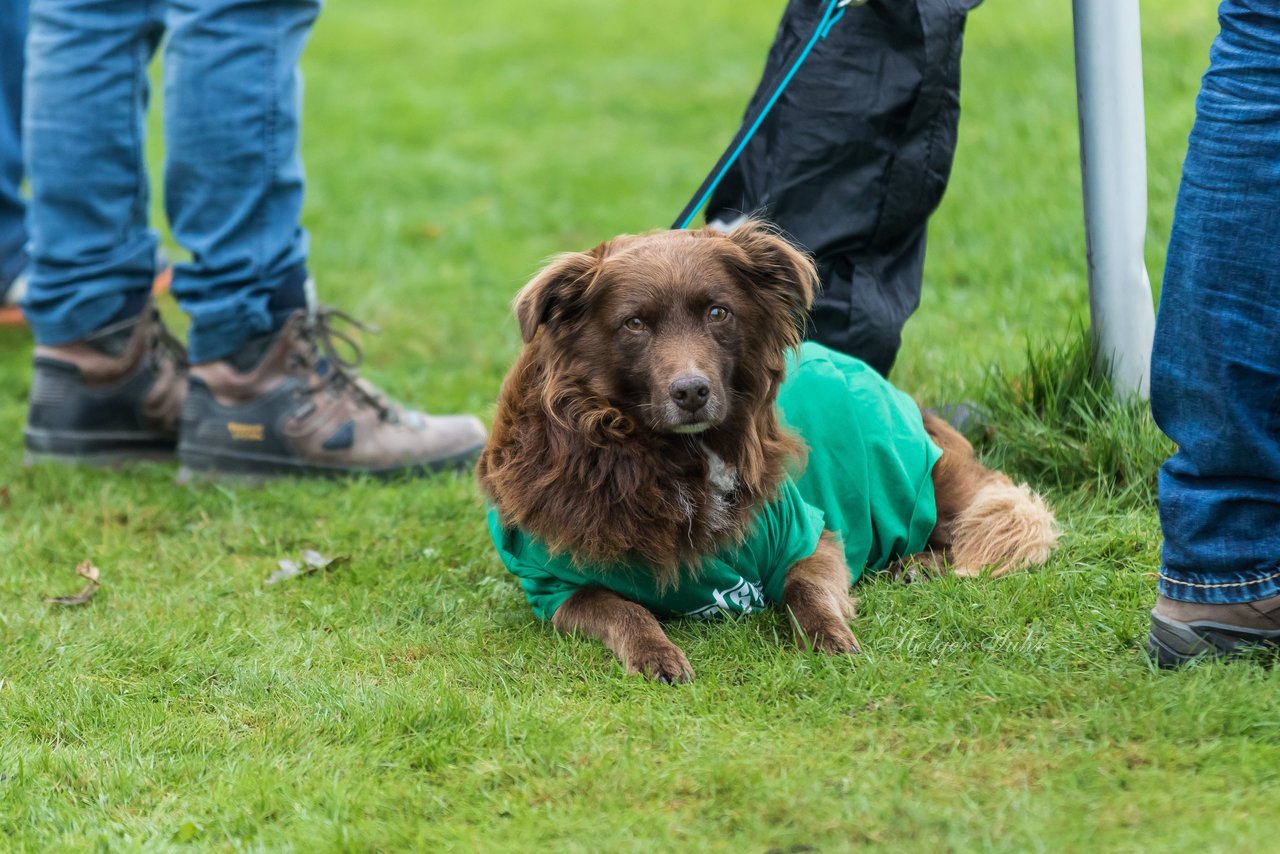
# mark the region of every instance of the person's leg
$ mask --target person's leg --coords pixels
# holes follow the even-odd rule
[[[1197,654],[1228,651],[1241,641],[1280,639],[1280,238],[1280,10],[1266,0],[1225,0],[1219,10],[1221,27],[1200,92],[1173,223],[1153,353],[1151,392],[1153,417],[1179,448],[1160,472],[1160,515],[1164,538],[1158,602],[1152,617],[1151,650],[1163,664],[1175,664]]]
[[[298,62],[321,5],[320,0],[171,0],[167,17],[169,40],[165,50],[166,208],[176,240],[193,255],[191,262],[176,266],[172,292],[192,320],[188,347],[193,363],[220,360],[237,351],[249,338],[281,328],[291,309],[304,307],[308,234],[299,226],[303,195],[303,174],[300,146],[302,80]]]
[[[31,8],[31,27],[28,41],[24,121],[24,146],[31,197],[30,216],[32,271],[24,308],[38,343],[52,346],[74,342],[107,325],[141,313],[154,278],[157,238],[148,227],[149,191],[144,164],[144,123],[149,94],[146,66],[163,32],[150,10],[157,4],[136,0],[35,0]]]
[[[708,219],[732,220],[734,213],[765,216],[813,254],[824,286],[813,304],[810,336],[821,343],[864,360],[884,375],[891,369],[901,343],[901,330],[921,298],[927,219],[942,199],[955,151],[959,113],[960,58],[966,14],[980,0],[915,0],[851,6],[818,43],[708,204]],[[766,84],[792,65],[831,0],[789,0],[768,57],[762,83],[748,112],[772,93]]]
[[[156,237],[148,227],[148,188],[143,159],[144,116],[148,98],[147,64],[163,31],[154,13],[160,4],[146,0],[35,0],[32,5],[25,88],[24,147],[31,192],[30,214],[32,268],[24,308],[37,340],[25,438],[29,459],[103,461],[171,455],[176,447],[177,416],[186,389],[184,368],[148,300],[156,261]]]
[[[0,307],[6,303],[5,296],[18,275],[27,265],[25,252],[26,232],[24,223],[25,209],[20,193],[23,172],[20,129],[24,44],[27,27],[27,0],[0,0]]]
[[[182,417],[179,453],[183,477],[197,473],[258,477],[281,474],[398,473],[470,467],[486,437],[480,421],[468,416],[429,416],[395,405],[357,375],[334,347],[336,314],[307,304],[307,233],[298,225],[304,191],[300,153],[301,83],[298,61],[321,4],[318,0],[171,0],[168,18],[170,41],[166,50],[167,207],[176,239],[192,253],[192,261],[176,269],[173,292],[192,319],[188,350],[193,363],[190,391]]]

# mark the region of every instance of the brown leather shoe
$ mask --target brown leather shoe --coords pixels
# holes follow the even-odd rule
[[[1280,595],[1257,601],[1231,604],[1206,604],[1178,601],[1160,595],[1151,613],[1148,652],[1162,667],[1175,667],[1201,657],[1225,657],[1255,650],[1280,651]]]
[[[115,324],[72,344],[35,347],[34,373],[24,438],[27,463],[48,460],[110,465],[131,460],[172,458],[177,444],[177,423],[187,386],[184,348],[165,328],[156,310],[150,306],[137,318]]]
[[[358,324],[343,313],[321,308],[312,316],[298,310],[280,331],[253,341],[229,359],[191,367],[191,388],[182,414],[179,449],[180,481],[204,474],[258,478],[290,474],[329,475],[365,474],[388,476],[470,468],[486,440],[485,429],[476,417],[457,415],[433,416],[398,406],[355,373],[361,354],[351,339],[331,326],[335,318]],[[353,350],[351,360],[340,356],[336,341]]]

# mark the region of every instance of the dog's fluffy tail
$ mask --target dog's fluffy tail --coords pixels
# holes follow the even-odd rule
[[[956,576],[976,577],[985,568],[990,567],[995,577],[1043,563],[1047,560],[1059,536],[1055,518],[1043,499],[1026,485],[1015,485],[1001,478],[1001,482],[990,483],[979,489],[970,505],[957,515],[951,528],[952,544],[951,562]]]

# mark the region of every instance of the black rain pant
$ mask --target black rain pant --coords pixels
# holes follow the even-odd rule
[[[810,338],[862,359],[887,376],[899,350],[903,325],[918,306],[921,294],[927,219],[941,201],[952,164],[957,137],[961,48],[966,13],[981,0],[873,0],[866,6],[852,6],[813,51],[709,202],[707,218],[731,219],[735,212],[764,216],[815,256],[824,287],[812,311]],[[789,67],[812,34],[830,0],[789,0],[767,59],[764,76],[747,112],[770,95],[780,70]]]

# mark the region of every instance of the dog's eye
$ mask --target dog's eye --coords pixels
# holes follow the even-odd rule
[[[730,312],[722,306],[717,305],[713,305],[707,312],[708,319],[713,322],[723,322],[729,318]]]
[[[647,327],[643,320],[637,317],[633,317],[626,320],[623,325],[627,330],[634,332],[640,332],[645,331]]]

